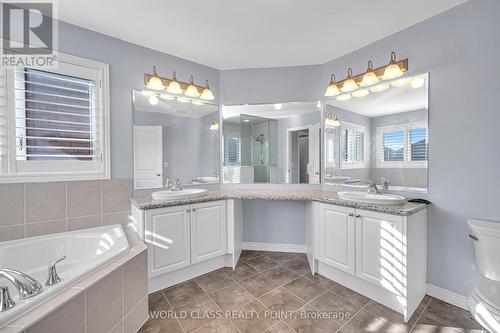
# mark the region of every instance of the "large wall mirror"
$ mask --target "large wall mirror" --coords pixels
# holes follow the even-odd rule
[[[380,183],[382,178],[390,182],[390,188],[397,190],[426,190],[428,180],[428,94],[429,74],[422,74],[414,76],[402,78],[389,82],[383,82],[371,89],[360,88],[353,93],[343,94],[325,101],[325,111],[324,179],[326,184],[364,186],[371,182]]]
[[[252,183],[319,184],[321,180],[320,155],[321,121],[321,105],[316,102],[291,102],[293,103],[248,105],[222,106],[222,138],[223,142],[222,175],[223,183],[237,183],[248,184]]]
[[[219,117],[218,106],[194,99],[172,96],[149,91],[133,90],[134,152],[134,189],[162,188],[167,178],[174,181],[178,178],[183,186],[219,183]]]

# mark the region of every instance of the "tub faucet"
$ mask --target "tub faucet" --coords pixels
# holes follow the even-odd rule
[[[9,292],[8,287],[2,286],[0,286],[0,313],[8,310],[14,307],[15,306],[15,302],[11,299]]]
[[[373,193],[382,194],[382,191],[380,190],[375,182],[371,182],[368,186],[368,193]]]
[[[177,178],[171,189],[171,191],[180,191],[184,188],[181,185],[179,178]]]
[[[67,257],[63,256],[58,259],[51,265],[48,268],[48,275],[47,279],[45,283],[46,286],[50,286],[54,285],[58,283],[62,280],[57,273],[56,266],[56,264],[62,261]]]
[[[18,292],[20,299],[25,299],[33,297],[41,293],[43,289],[42,285],[37,281],[33,278],[26,274],[15,270],[5,268],[0,270],[0,277],[3,277],[11,282],[16,288]]]

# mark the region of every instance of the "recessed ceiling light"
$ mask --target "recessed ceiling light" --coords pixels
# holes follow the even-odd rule
[[[278,103],[276,103],[275,105],[274,103],[274,108],[275,110],[279,110],[282,109],[282,104]]]

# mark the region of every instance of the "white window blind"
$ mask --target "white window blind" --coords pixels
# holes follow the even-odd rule
[[[347,123],[344,122],[341,127],[341,169],[358,168],[362,168],[366,167],[365,154],[366,127]]]
[[[226,140],[225,158],[224,165],[231,166],[238,166],[241,164],[240,155],[240,139],[236,137],[227,137]]]
[[[6,147],[1,150],[0,182],[51,180],[68,180],[109,178],[109,110],[108,65],[76,57],[59,54],[58,68],[49,70],[24,67],[4,70],[4,76],[0,78],[5,84],[5,104],[0,106],[1,113],[6,116],[6,122],[0,126],[0,147]]]
[[[404,124],[377,128],[377,148],[378,152],[377,165],[379,167],[412,168],[426,168],[428,159],[428,131],[426,123],[409,123]]]
[[[335,168],[336,164],[337,146],[336,148],[337,142],[337,133],[335,129],[331,128],[326,128],[325,136],[326,144],[326,167],[329,168]]]

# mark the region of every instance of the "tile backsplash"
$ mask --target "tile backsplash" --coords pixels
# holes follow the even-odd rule
[[[10,240],[47,234],[95,227],[110,224],[125,223],[130,215],[130,207],[129,198],[132,193],[132,179],[112,179],[108,180],[40,183],[8,184],[0,185],[0,241]]]

